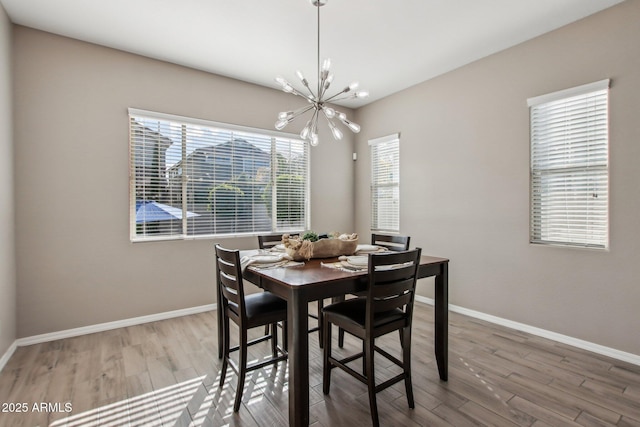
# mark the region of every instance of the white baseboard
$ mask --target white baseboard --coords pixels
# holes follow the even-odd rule
[[[633,354],[579,339],[528,325],[484,313],[458,306],[449,304],[449,310],[458,313],[503,326],[528,333],[555,341],[599,354],[636,365],[640,366],[640,355]],[[435,305],[433,299],[420,296],[416,296],[416,301],[431,305]]]
[[[0,373],[4,368],[4,367],[15,351],[17,347],[17,344],[15,340],[10,346],[5,353],[0,359]]]
[[[17,339],[16,346],[24,346],[83,335],[146,323],[209,311],[216,309],[215,303],[206,305],[143,316],[77,328]]]

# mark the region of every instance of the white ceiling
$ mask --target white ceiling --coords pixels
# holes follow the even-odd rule
[[[270,87],[278,87],[273,78],[279,75],[300,86],[294,72],[301,69],[313,86],[317,69],[317,10],[306,0],[0,0],[10,18],[14,23]],[[623,0],[330,0],[321,9],[321,59],[330,56],[335,77],[330,94],[356,80],[372,95],[364,101],[350,101],[346,106],[357,107],[378,99],[577,20],[621,2]]]

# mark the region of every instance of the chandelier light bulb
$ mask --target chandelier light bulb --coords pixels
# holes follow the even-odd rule
[[[301,71],[297,70],[296,73],[298,77],[302,83],[307,89],[311,94],[313,97],[313,93],[310,88],[307,80],[304,76]]]
[[[285,79],[281,77],[277,77],[276,80],[282,87],[282,90],[288,93],[293,93],[294,91],[294,89],[292,85]]]
[[[333,80],[334,76],[333,74],[329,74],[325,80],[324,87],[324,91],[326,91],[329,87],[331,83]]]
[[[306,125],[300,133],[300,137],[304,140],[308,139],[308,138],[310,131],[310,125],[311,125],[310,121],[307,121]]]
[[[326,72],[328,72],[331,66],[331,62],[330,58],[326,58],[323,62],[321,71]]]
[[[351,131],[355,133],[359,133],[361,128],[360,127],[359,125],[346,119],[341,121],[351,130]]]
[[[283,119],[279,120],[275,123],[275,128],[278,130],[282,130],[289,123],[288,120],[281,120]]]
[[[335,117],[335,111],[333,108],[329,107],[323,107],[323,109],[325,116],[329,119]]]
[[[339,140],[341,140],[343,136],[342,132],[338,129],[332,121],[328,120],[327,122],[333,135],[334,139]]]

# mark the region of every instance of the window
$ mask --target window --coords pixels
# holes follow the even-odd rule
[[[399,232],[399,133],[368,141],[371,148],[371,210],[372,214],[371,225],[371,231]]]
[[[272,232],[298,232],[309,228],[309,151],[308,144],[294,136],[279,132],[254,129],[138,110],[130,109],[130,231],[132,241],[211,236],[251,235]]]
[[[531,124],[530,217],[530,239],[531,243],[600,248],[608,248],[608,95],[609,79],[598,82],[534,98],[528,100]]]

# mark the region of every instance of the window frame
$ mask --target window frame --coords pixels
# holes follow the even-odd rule
[[[370,226],[371,232],[396,234],[400,233],[400,133],[395,133],[390,135],[373,139],[368,141],[371,150],[370,157],[370,171],[371,175],[370,188],[370,219],[371,223]],[[376,155],[376,151],[385,144],[395,144],[392,149],[395,156],[396,162],[393,166],[393,171],[397,179],[385,182],[379,180],[380,174],[376,172],[378,166],[375,162]],[[391,218],[391,221],[396,223],[389,227],[381,226],[380,219],[380,214],[381,202],[377,196],[378,192],[380,188],[396,189],[396,195],[392,202],[396,205],[392,214],[395,218]]]
[[[129,140],[129,217],[130,241],[134,243],[139,242],[174,240],[190,240],[257,236],[261,234],[274,233],[298,233],[310,228],[311,216],[310,209],[311,151],[308,143],[299,138],[299,135],[266,129],[257,128],[213,121],[133,108],[128,108]],[[261,138],[266,138],[271,140],[269,185],[272,189],[271,199],[274,203],[269,216],[271,224],[270,230],[259,230],[243,232],[196,234],[187,226],[189,216],[174,221],[183,223],[181,233],[173,232],[155,236],[148,234],[138,234],[136,220],[136,193],[137,187],[135,153],[139,146],[135,144],[132,124],[135,118],[165,122],[181,126],[183,134],[187,126],[193,126],[207,128],[212,132],[221,131],[244,134],[251,134]],[[303,210],[302,219],[303,226],[295,227],[279,227],[277,220],[277,192],[275,183],[277,175],[278,151],[274,148],[286,140],[295,141],[303,150],[301,167],[304,171],[303,199],[302,206]],[[189,191],[184,183],[178,196],[182,198],[182,205],[185,206],[187,198],[185,191]],[[181,151],[181,163],[186,157],[186,140],[182,139],[183,147]],[[166,179],[169,180],[170,167],[165,167]],[[244,168],[250,159],[241,158]],[[183,181],[187,178],[183,172]]]
[[[610,79],[599,81],[535,97],[528,99],[530,131],[530,213],[529,242],[534,245],[609,250],[610,206],[610,180],[609,95]]]

